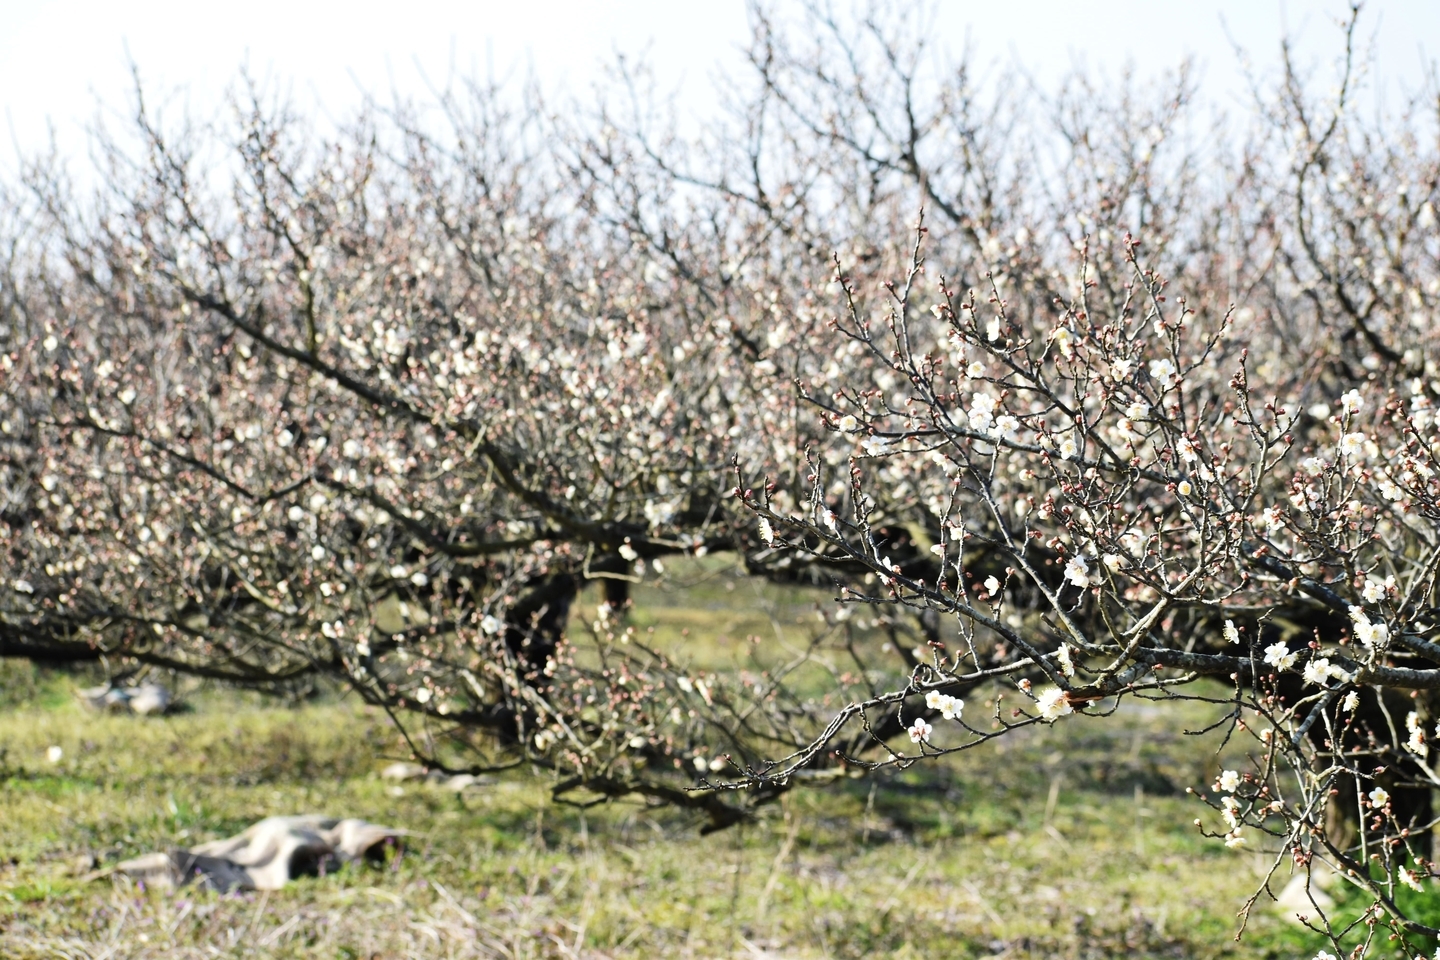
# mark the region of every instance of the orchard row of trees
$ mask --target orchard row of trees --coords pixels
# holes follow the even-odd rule
[[[225,119],[165,118],[138,99],[132,127],[95,133],[96,170],[72,181],[62,157],[38,158],[0,189],[0,655],[154,667],[280,690],[331,677],[393,714],[419,756],[449,770],[541,765],[573,801],[633,794],[698,809],[723,828],[802,780],[912,764],[1029,726],[1110,713],[1127,698],[1207,698],[1253,762],[1200,791],[1217,838],[1274,853],[1275,872],[1326,862],[1374,899],[1353,930],[1338,929],[1317,905],[1310,922],[1333,936],[1436,935],[1401,906],[1400,888],[1436,884],[1428,844],[1440,673],[1440,464],[1437,460],[1440,114],[1435,90],[1371,119],[1363,112],[1353,10],[1332,93],[1284,54],[1275,77],[1256,77],[1251,112],[1214,119],[1183,69],[1161,87],[1078,75],[1052,94],[1002,76],[985,80],[926,45],[924,23],[882,6],[845,18],[817,5],[794,19],[756,9],[747,72],[732,78],[735,110],[686,141],[636,73],[621,73],[613,102],[561,113],[487,85],[457,86],[432,105],[372,109],[331,137],[249,84]],[[805,650],[755,648],[752,670],[689,672],[625,624],[628,590],[680,558],[731,550],[756,577],[825,586],[833,597]],[[606,602],[585,638],[567,635],[578,594],[595,580]],[[859,622],[889,632],[885,650],[862,642]]]

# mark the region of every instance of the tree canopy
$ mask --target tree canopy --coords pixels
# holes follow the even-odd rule
[[[484,84],[451,88],[434,105],[373,108],[327,137],[254,84],[242,84],[227,116],[168,118],[138,98],[131,128],[95,132],[93,190],[54,157],[38,158],[0,194],[0,654],[63,662],[102,658],[282,690],[327,676],[391,712],[429,764],[475,772],[529,762],[556,772],[557,794],[581,801],[633,793],[702,810],[723,828],[802,780],[912,764],[1034,725],[1107,715],[1130,698],[1203,698],[1253,759],[1200,792],[1213,835],[1307,868],[1318,857],[1373,896],[1368,931],[1437,935],[1396,901],[1400,887],[1433,884],[1429,845],[1439,670],[1440,484],[1436,97],[1365,118],[1353,50],[1358,11],[1340,41],[1340,84],[1324,96],[1286,49],[1245,116],[1210,117],[1184,69],[1160,85],[1076,75],[1055,93],[974,71],[926,45],[924,23],[882,6],[846,19],[817,6],[793,20],[760,10],[733,111],[687,142],[636,72],[593,108],[559,110]],[[756,648],[753,671],[694,674],[625,624],[628,589],[678,557],[732,550],[755,576],[827,586],[832,596],[803,652]],[[578,593],[596,579],[607,602],[586,638],[567,633]],[[890,631],[885,649],[857,641],[858,621]]]

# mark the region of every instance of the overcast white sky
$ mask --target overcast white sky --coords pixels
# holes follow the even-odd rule
[[[662,81],[681,90],[684,106],[703,113],[717,67],[734,58],[748,31],[745,1],[567,0],[500,2],[496,0],[320,3],[303,0],[249,0],[243,3],[198,3],[193,0],[0,0],[0,167],[11,167],[15,145],[28,152],[45,144],[52,124],[67,151],[79,147],[81,127],[95,114],[97,101],[123,108],[129,91],[127,64],[133,58],[150,90],[182,91],[194,109],[214,110],[242,63],[261,76],[287,81],[300,104],[320,103],[334,115],[346,115],[365,91],[423,93],[422,72],[442,81],[452,67],[477,74],[533,71],[545,86],[585,92],[615,51],[648,52]],[[1130,59],[1142,73],[1158,72],[1192,53],[1203,67],[1207,92],[1222,100],[1239,92],[1238,68],[1225,28],[1261,62],[1271,62],[1285,26],[1314,54],[1333,53],[1343,1],[1313,0],[941,0],[934,31],[936,42],[959,49],[968,41],[982,61],[1019,59],[1044,82],[1079,60],[1114,70]],[[1364,35],[1377,46],[1380,75],[1389,83],[1419,84],[1427,61],[1440,55],[1440,0],[1370,0]]]

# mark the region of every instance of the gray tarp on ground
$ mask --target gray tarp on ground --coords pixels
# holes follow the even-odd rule
[[[107,684],[92,688],[76,690],[76,694],[84,704],[93,709],[117,712],[129,712],[142,715],[158,715],[166,713],[174,703],[169,690],[159,683],[147,683],[128,687],[118,687]]]
[[[200,844],[195,847],[145,855],[117,864],[113,871],[152,886],[178,887],[195,881],[223,893],[232,890],[272,890],[282,888],[291,878],[323,874],[349,862],[383,855],[386,845],[397,843],[406,832],[358,820],[309,815],[272,817],[261,820],[236,837]]]

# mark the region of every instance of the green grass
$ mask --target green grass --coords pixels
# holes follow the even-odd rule
[[[1208,776],[1204,754],[1139,712],[1095,723],[1067,722],[964,757],[948,768],[792,794],[751,826],[701,839],[696,822],[673,812],[624,803],[585,812],[549,803],[542,783],[523,776],[459,796],[418,784],[395,791],[374,774],[395,744],[383,718],[346,702],[287,710],[219,694],[201,700],[195,713],[162,719],[91,716],[73,707],[19,710],[0,716],[8,762],[0,792],[0,956],[80,956],[101,943],[119,957],[297,956],[653,957],[657,956],[898,957],[1313,956],[1314,944],[1268,912],[1257,917],[1243,943],[1233,945],[1234,912],[1256,881],[1256,855],[1228,852],[1187,825],[1203,810],[1175,789]],[[265,815],[309,811],[354,815],[418,831],[408,853],[391,867],[353,869],[266,895],[143,892],[126,883],[83,881],[90,864],[230,834]],[[44,759],[52,743],[65,751],[59,764]]]
[[[0,668],[0,773],[0,957],[772,957],[1312,957],[1320,944],[1267,908],[1258,910],[1242,943],[1233,942],[1238,907],[1259,881],[1262,856],[1230,851],[1198,834],[1191,821],[1215,818],[1183,788],[1210,782],[1218,769],[1212,741],[1182,736],[1175,712],[1137,705],[1103,721],[1069,717],[920,771],[793,792],[745,827],[701,838],[698,819],[672,810],[624,802],[584,811],[550,802],[543,779],[521,774],[460,795],[416,783],[397,789],[376,772],[404,751],[384,716],[347,700],[289,708],[231,691],[202,690],[190,697],[194,711],[160,719],[92,715],[75,706],[69,690],[85,682],[12,664]],[[266,815],[304,812],[357,816],[415,831],[407,853],[385,868],[353,868],[268,894],[163,893],[86,875],[121,858],[229,835]],[[754,634],[797,643],[814,620],[813,598],[801,591],[761,590],[702,570],[684,599],[642,589],[632,620],[663,648],[712,670],[733,666]],[[64,750],[58,765],[45,759],[52,744]],[[594,616],[593,596],[576,614]]]

